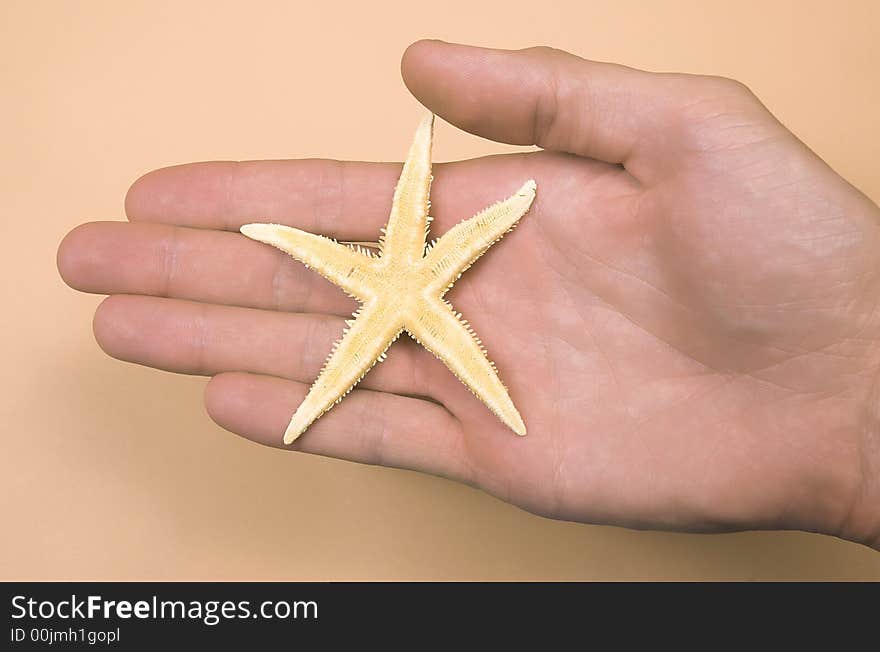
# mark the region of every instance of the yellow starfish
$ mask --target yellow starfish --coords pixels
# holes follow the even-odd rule
[[[384,359],[388,348],[404,330],[442,361],[499,419],[519,435],[527,434],[524,423],[475,333],[443,297],[465,270],[518,222],[531,206],[537,188],[534,180],[527,181],[514,195],[487,208],[450,229],[443,237],[426,247],[426,238],[430,221],[431,149],[434,116],[430,114],[419,125],[395,191],[389,221],[378,244],[379,256],[357,245],[348,246],[326,237],[275,224],[248,224],[241,227],[241,233],[253,239],[277,247],[316,271],[362,303],[332,351],[316,381],[293,416],[284,435],[284,444],[290,444],[324,413],[341,400],[376,363]]]

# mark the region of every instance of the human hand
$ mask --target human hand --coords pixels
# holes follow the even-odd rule
[[[439,116],[468,131],[502,142],[539,145],[545,151],[434,165],[432,237],[535,178],[539,196],[518,227],[463,275],[448,297],[480,334],[529,430],[523,439],[512,434],[431,354],[403,337],[348,398],[315,423],[292,448],[357,461],[416,469],[464,481],[548,517],[640,527],[692,530],[793,528],[825,532],[880,547],[880,441],[878,433],[880,210],[806,148],[740,84],[721,78],[649,73],[584,60],[546,47],[508,53],[427,41],[412,45],[403,58],[403,78],[416,97]],[[129,221],[83,224],[68,235],[59,249],[58,268],[71,287],[110,296],[95,313],[94,332],[101,347],[113,357],[172,371],[213,376],[206,389],[206,410],[219,425],[256,441],[279,446],[285,427],[356,305],[328,282],[281,253],[237,233],[244,222],[277,222],[345,240],[375,240],[387,217],[399,165],[308,160],[200,163],[158,170],[137,181],[125,201]]]

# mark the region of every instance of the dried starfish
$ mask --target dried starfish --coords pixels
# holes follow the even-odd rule
[[[277,247],[330,280],[363,304],[347,323],[342,339],[336,343],[320,374],[288,424],[283,443],[290,444],[318,418],[343,398],[376,363],[385,359],[387,349],[404,330],[441,360],[501,421],[519,435],[526,435],[525,426],[478,337],[443,296],[467,268],[517,223],[529,209],[536,194],[536,181],[528,180],[513,196],[489,207],[450,229],[442,238],[426,246],[426,238],[430,221],[431,149],[434,116],[429,114],[419,125],[395,191],[389,221],[378,244],[379,255],[357,244],[348,246],[326,237],[275,224],[246,224],[240,231],[250,238]]]

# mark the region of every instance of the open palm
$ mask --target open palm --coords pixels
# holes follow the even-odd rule
[[[870,543],[879,537],[875,396],[880,328],[877,313],[880,212],[778,123],[745,88],[726,79],[656,74],[587,61],[545,48],[510,53],[420,41],[404,57],[404,78],[414,94],[434,112],[466,130],[503,142],[540,145],[545,151],[437,165],[432,193],[433,236],[516,190],[529,177],[538,181],[538,199],[518,227],[463,275],[448,297],[481,336],[529,430],[523,439],[510,432],[437,360],[411,340],[401,340],[346,400],[315,423],[293,448],[355,460],[417,469],[463,480],[538,513],[575,520],[682,529],[792,527],[830,532]],[[274,446],[356,305],[330,283],[279,252],[236,233],[244,222],[277,222],[350,241],[374,241],[387,218],[399,166],[310,160],[195,164],[156,171],[137,181],[126,200],[130,222],[84,224],[64,239],[58,263],[66,282],[85,291],[111,294],[95,315],[95,334],[102,347],[115,357],[169,370],[213,376],[206,393],[207,410],[221,426]]]

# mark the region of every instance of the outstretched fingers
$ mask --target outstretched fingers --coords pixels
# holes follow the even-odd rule
[[[128,207],[131,222],[92,222],[77,227],[66,236],[59,247],[57,264],[64,280],[75,289],[101,294],[143,294],[254,308],[349,315],[357,303],[327,281],[285,253],[250,240],[238,232],[242,224],[261,219],[344,240],[375,242],[388,217],[400,165],[319,161],[256,161],[237,164],[197,163],[158,170],[141,178],[129,192]],[[566,162],[542,156],[509,155],[438,165],[432,211],[435,236],[509,193],[512,184],[531,174],[541,180],[561,175]],[[607,173],[600,165],[583,171],[585,181]],[[337,166],[344,170],[345,181],[330,181]],[[229,174],[240,176],[235,182],[228,180]],[[261,205],[275,208],[259,211]],[[338,190],[339,183],[349,190]]]

